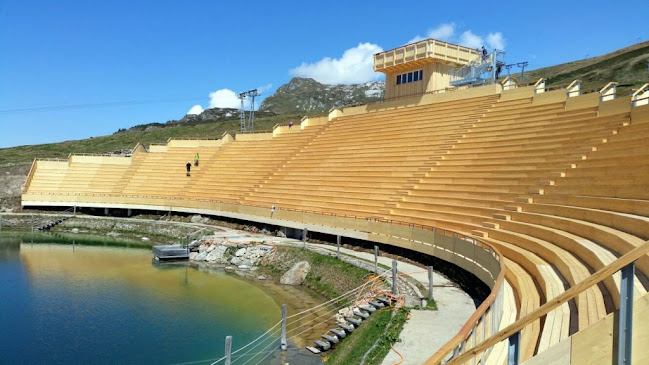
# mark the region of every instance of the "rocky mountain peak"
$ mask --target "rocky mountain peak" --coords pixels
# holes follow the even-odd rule
[[[362,84],[340,85],[329,85],[320,83],[313,79],[296,77],[277,89],[275,93],[264,100],[261,105],[260,110],[277,114],[326,112],[333,107],[339,107],[350,104],[361,103],[366,103],[382,99],[384,95],[385,83],[381,81],[367,82]]]

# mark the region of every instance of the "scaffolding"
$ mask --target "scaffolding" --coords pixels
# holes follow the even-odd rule
[[[505,51],[494,49],[490,54],[478,56],[468,64],[459,68],[452,70],[450,74],[450,84],[455,87],[476,84],[494,83],[505,64]]]

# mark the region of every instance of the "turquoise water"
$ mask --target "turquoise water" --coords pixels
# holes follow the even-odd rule
[[[167,364],[220,358],[224,353],[225,335],[232,335],[234,350],[260,335],[280,319],[280,307],[269,293],[247,280],[223,273],[204,272],[184,265],[156,265],[149,250],[139,249],[74,245],[21,243],[20,239],[0,236],[0,364],[78,363]]]

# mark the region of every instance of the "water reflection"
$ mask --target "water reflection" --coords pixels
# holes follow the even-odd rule
[[[187,263],[153,264],[149,249],[128,249],[121,247],[104,247],[100,240],[92,241],[95,246],[81,245],[76,239],[67,245],[42,243],[47,238],[37,235],[22,238],[4,235],[0,240],[0,363],[173,363],[218,358],[223,355],[223,342],[226,335],[233,335],[235,349],[259,336],[280,319],[280,304],[288,301],[290,314],[321,302],[322,298],[312,293],[236,276],[221,270],[192,268]],[[295,363],[320,363],[319,358],[307,357],[302,351],[283,360]],[[285,354],[271,354],[265,362],[278,363]],[[60,243],[66,239],[53,237]],[[301,343],[305,338],[295,338]]]

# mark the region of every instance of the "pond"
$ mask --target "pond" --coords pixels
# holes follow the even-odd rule
[[[322,303],[325,299],[305,289],[283,287],[270,282],[241,277],[221,270],[197,269],[184,263],[160,264],[152,260],[150,249],[113,247],[100,240],[88,241],[94,245],[79,244],[79,239],[63,244],[68,238],[40,236],[37,243],[30,243],[30,239],[0,234],[0,363],[100,363],[167,364],[180,363],[209,364],[224,355],[225,336],[233,336],[233,351],[262,335],[281,319],[281,303],[289,302],[289,314]],[[280,333],[274,332],[246,356],[238,358],[232,364],[283,363],[320,364],[321,358],[309,355],[302,349],[307,340],[302,336],[292,339],[293,350],[288,352],[275,351]],[[312,338],[319,329],[303,335]]]

